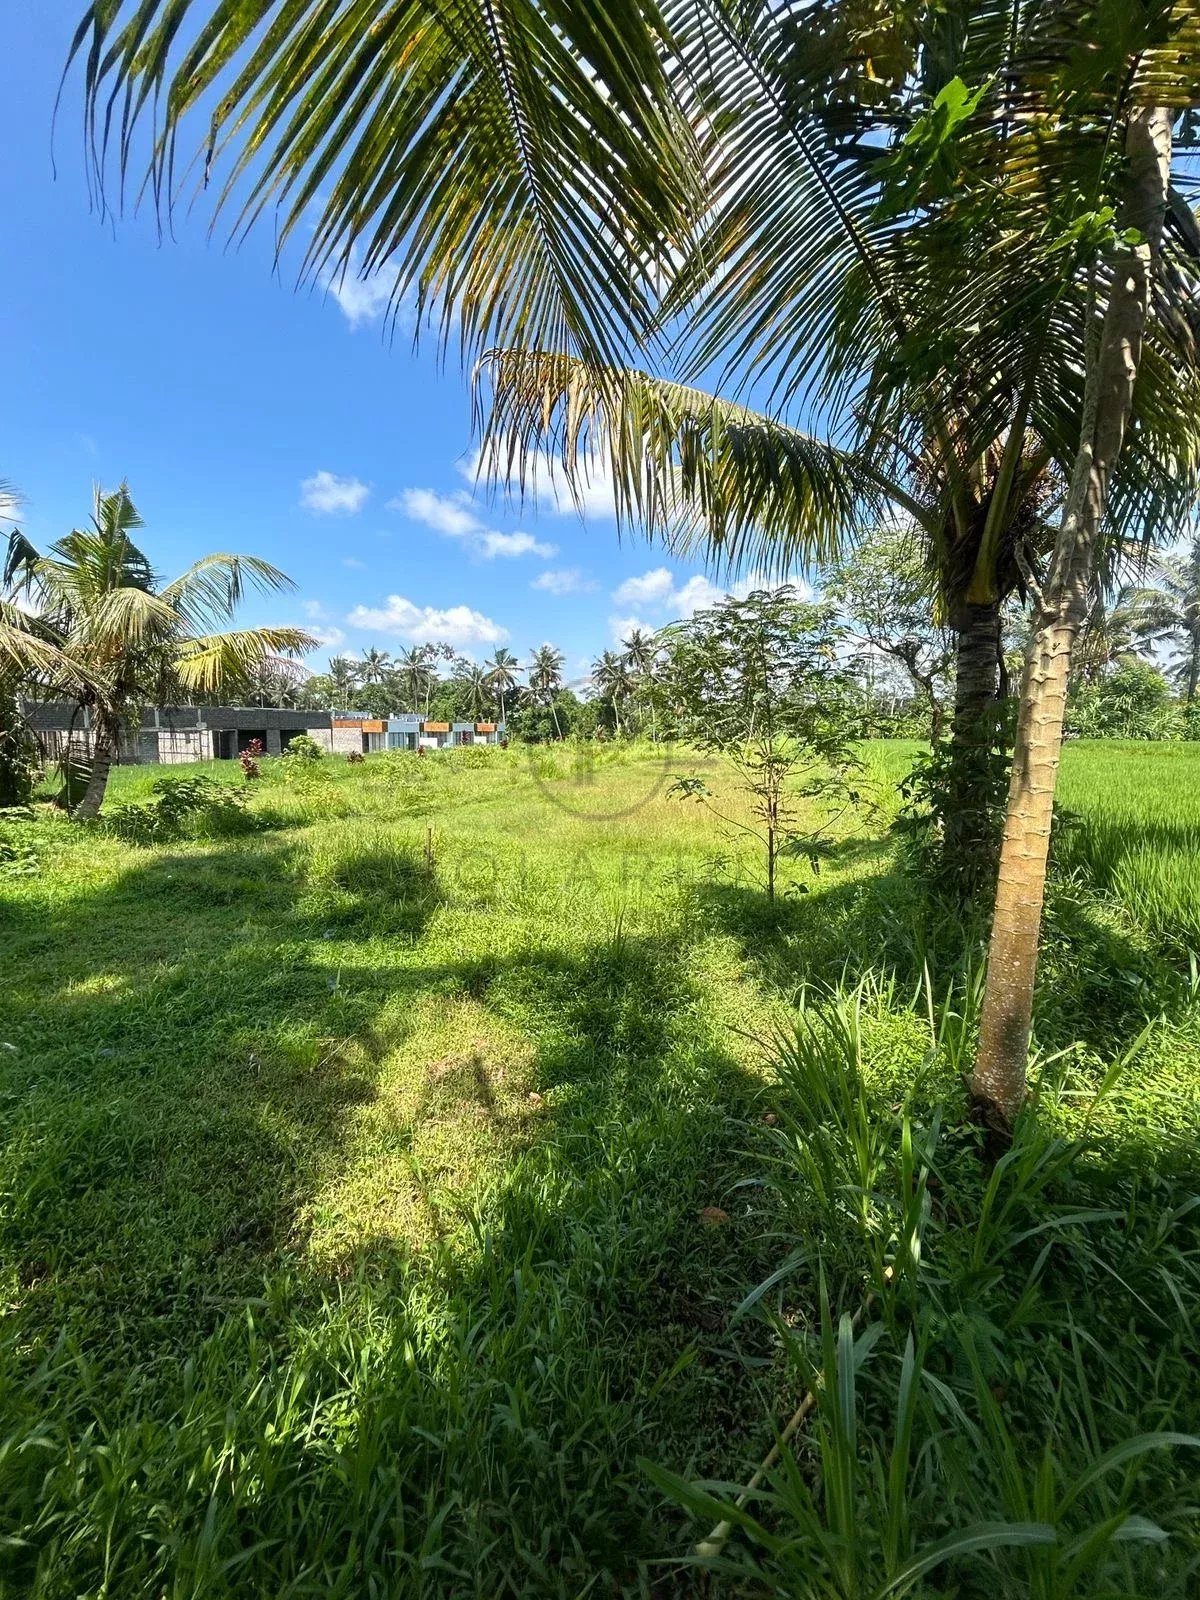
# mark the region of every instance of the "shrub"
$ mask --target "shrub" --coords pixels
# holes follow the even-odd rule
[[[32,876],[37,873],[39,864],[37,852],[29,836],[33,815],[27,808],[22,807],[0,808],[0,877]]]
[[[364,755],[362,751],[355,751],[353,750],[346,753],[346,759],[349,764],[361,764],[364,760]]]
[[[251,824],[244,811],[244,796],[206,777],[162,777],[151,785],[151,799],[139,802],[128,802],[107,808],[102,818],[105,830],[131,843],[150,844],[186,837],[218,836],[232,832],[242,832]]]
[[[255,780],[261,776],[261,769],[259,763],[249,746],[241,752],[239,758],[242,771],[247,780]],[[251,744],[258,744],[260,741],[251,741]]]
[[[298,734],[290,740],[284,753],[285,759],[291,759],[297,761],[314,761],[322,759],[325,753],[319,744],[308,734]]]
[[[1180,729],[1178,712],[1172,702],[1170,688],[1161,673],[1148,662],[1138,659],[1125,662],[1095,684],[1086,686],[1079,691],[1068,711],[1068,729],[1082,737],[1095,738],[1117,737],[1153,740],[1178,737]]]

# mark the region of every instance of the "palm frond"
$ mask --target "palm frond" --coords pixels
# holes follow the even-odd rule
[[[484,434],[484,458],[503,467],[501,475],[525,484],[535,452],[544,449],[560,462],[569,483],[576,488],[598,454],[607,462],[614,480],[618,517],[684,553],[698,550],[728,573],[744,569],[785,572],[798,560],[825,560],[888,500],[906,495],[900,486],[884,482],[871,463],[753,411],[691,387],[632,370],[597,372],[577,359],[554,352],[491,352],[480,369],[476,393]]]
[[[202,558],[159,591],[161,599],[176,609],[192,629],[206,629],[229,617],[240,603],[249,588],[264,593],[283,592],[295,589],[294,581],[269,562],[252,556],[213,553]]]
[[[259,628],[199,636],[186,642],[175,657],[172,670],[182,688],[191,693],[215,693],[226,678],[236,679],[258,666],[270,656],[306,654],[319,646],[319,641],[302,629],[289,626],[264,626]]]
[[[122,176],[136,167],[135,134],[153,113],[155,138],[144,181],[165,210],[178,190],[177,147],[181,131],[201,105],[212,103],[202,182],[229,156],[229,171],[217,186],[219,209],[241,194],[235,227],[244,230],[270,210],[280,245],[317,218],[304,257],[304,272],[326,281],[336,273],[384,274],[394,312],[412,295],[419,318],[439,304],[443,335],[456,323],[467,348],[524,337],[612,356],[623,345],[630,317],[648,316],[654,271],[684,234],[696,163],[687,127],[674,108],[663,71],[664,25],[653,0],[613,0],[585,6],[554,0],[227,0],[92,0],[75,35],[70,58],[84,66],[86,132],[99,191],[113,164]]]
[[[104,593],[88,609],[78,611],[73,618],[67,642],[72,652],[81,655],[119,653],[134,651],[164,642],[177,630],[178,620],[175,610],[159,596],[138,587],[121,586]]]
[[[74,664],[66,660],[58,642],[39,621],[8,600],[0,598],[0,678],[33,679],[43,684],[57,685],[76,672]]]

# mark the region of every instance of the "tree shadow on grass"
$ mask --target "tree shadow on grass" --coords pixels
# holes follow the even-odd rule
[[[770,905],[760,890],[734,882],[702,884],[694,892],[707,924],[736,939],[743,959],[766,985],[787,996],[805,988],[857,983],[870,974],[894,976],[902,992],[917,993],[928,978],[937,997],[981,971],[986,957],[986,921],[930,894],[916,877],[897,866],[850,881],[818,878],[807,893],[792,894]],[[1182,963],[1168,960],[1153,937],[1134,928],[1100,898],[1052,882],[1044,921],[1034,1028],[1041,1048],[1052,1053],[1080,1043],[1109,1061],[1129,1046],[1153,1017],[1178,1022],[1188,1015],[1195,1002]]]
[[[421,939],[440,893],[421,861],[387,866],[352,852],[314,889],[292,840],[138,858],[110,888],[28,911],[10,903],[2,926],[12,978],[3,1030],[5,1204],[0,1243],[13,1272],[14,1337],[3,1349],[13,1435],[49,1438],[36,1479],[0,1468],[0,1485],[31,1540],[18,1556],[28,1587],[40,1552],[74,1593],[95,1591],[113,1529],[124,1554],[114,1596],[177,1586],[205,1593],[502,1594],[666,1593],[643,1564],[675,1543],[675,1527],[635,1465],[641,1453],[688,1471],[721,1469],[762,1452],[753,1362],[770,1354],[761,1329],[731,1330],[728,1309],[776,1263],[776,1247],[735,1185],[758,1172],[758,1086],[725,1051],[680,958],[685,931],[603,937],[581,949],[423,958]],[[386,1062],[413,1037],[415,1004],[431,995],[476,1006],[530,1036],[529,1088],[519,1115],[474,1044],[425,1084],[394,1140],[402,1153],[430,1116],[474,1110],[510,1142],[502,1173],[484,1194],[446,1197],[437,1174],[412,1170],[429,1211],[454,1222],[415,1248],[390,1230],[359,1238],[335,1264],[312,1259],[301,1226],[331,1172],[352,1163],[355,1116],[376,1097]],[[112,1454],[103,1516],[92,1496],[99,1441]],[[372,961],[368,934],[394,941],[404,961]],[[216,1472],[212,1451],[240,1468]]]

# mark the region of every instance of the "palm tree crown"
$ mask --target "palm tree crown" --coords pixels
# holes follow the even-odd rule
[[[232,617],[248,585],[267,592],[291,588],[290,580],[271,564],[254,557],[220,554],[205,556],[172,582],[161,584],[131,535],[143,525],[125,484],[111,494],[97,488],[90,528],[73,531],[42,555],[17,531],[10,536],[6,578],[15,593],[25,593],[37,603],[39,636],[56,651],[51,681],[92,714],[95,744],[92,780],[76,814],[90,816],[99,810],[123,721],[142,704],[166,705],[217,692],[226,680],[242,681],[272,655],[295,655],[314,648],[316,641],[302,629],[280,626],[221,632],[215,626]],[[41,672],[37,650],[28,652],[29,671]]]
[[[504,647],[498,647],[491,660],[486,663],[489,686],[496,695],[498,701],[501,721],[505,720],[505,697],[516,689],[519,675],[524,670],[511,650]]]

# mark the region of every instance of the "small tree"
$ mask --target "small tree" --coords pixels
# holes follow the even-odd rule
[[[940,743],[945,715],[945,696],[953,674],[955,642],[951,629],[935,617],[932,574],[916,528],[884,525],[859,544],[854,552],[827,569],[821,591],[836,604],[846,624],[849,636],[867,657],[874,657],[899,666],[919,696],[929,705],[932,744]]]
[[[816,869],[818,840],[858,797],[847,781],[857,766],[849,745],[853,709],[847,676],[838,659],[845,632],[835,621],[832,605],[801,602],[790,585],[726,600],[663,632],[665,657],[661,673],[662,693],[673,709],[676,729],[685,742],[728,763],[746,800],[750,821],[728,814],[703,778],[691,775],[677,781],[671,792],[704,805],[732,832],[759,839],[765,851],[765,886],[769,902],[776,899],[778,859],[783,851],[806,854]],[[814,826],[807,805],[814,801],[822,819]]]

